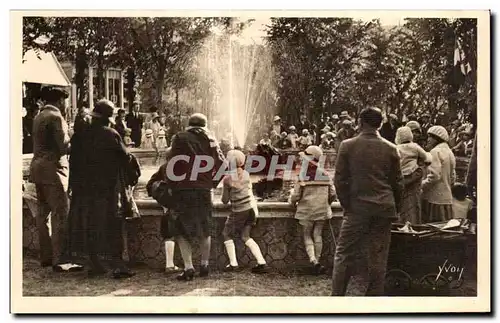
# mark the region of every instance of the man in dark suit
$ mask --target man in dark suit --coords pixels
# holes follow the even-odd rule
[[[340,203],[344,210],[344,218],[337,243],[334,264],[332,291],[332,296],[344,296],[352,272],[358,271],[366,288],[363,293],[369,296],[383,295],[387,261],[391,235],[391,220],[396,219],[396,214],[399,212],[403,187],[403,177],[401,171],[399,155],[396,146],[380,136],[377,130],[382,122],[382,114],[379,108],[366,108],[360,114],[360,121],[361,133],[356,137],[343,141],[339,148],[335,169],[334,183]],[[361,258],[359,264],[355,258]],[[356,271],[354,266],[359,266]]]
[[[299,134],[302,134],[302,131],[305,129],[310,130],[311,124],[307,121],[307,117],[305,114],[301,114],[299,122],[296,127]]]
[[[66,245],[67,239],[67,220],[69,205],[67,193],[68,187],[68,153],[70,139],[68,133],[68,126],[61,112],[64,108],[64,100],[69,96],[63,89],[43,88],[42,97],[46,104],[34,120],[33,129],[34,156],[31,162],[30,169],[31,181],[36,185],[37,197],[39,205],[39,213],[36,220],[39,236],[41,263],[43,267],[52,266],[53,270],[58,272],[65,271],[61,265],[67,263]],[[49,214],[51,214],[51,223],[52,235],[50,235],[47,224]]]
[[[139,104],[136,102],[134,102],[133,112],[129,113],[126,117],[126,121],[127,127],[131,129],[131,137],[132,141],[136,143],[136,147],[138,147],[142,141],[142,131],[144,120],[143,116],[139,113]]]

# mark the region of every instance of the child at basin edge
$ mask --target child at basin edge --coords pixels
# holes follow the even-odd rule
[[[226,266],[225,271],[238,271],[239,267],[236,255],[235,245],[233,240],[237,233],[241,234],[241,238],[257,261],[257,265],[251,269],[253,273],[266,273],[269,269],[258,245],[250,236],[251,229],[256,223],[256,219],[258,212],[256,200],[253,194],[251,180],[248,172],[243,169],[245,162],[245,156],[243,152],[232,149],[227,154],[227,160],[229,164],[229,174],[223,178],[223,192],[221,200],[225,205],[231,200],[231,212],[226,221],[223,231],[224,243],[229,259],[230,263]]]
[[[299,222],[303,229],[303,237],[305,248],[311,264],[313,274],[318,275],[325,273],[325,268],[320,263],[323,245],[322,238],[324,223],[333,217],[331,205],[335,198],[335,189],[332,180],[329,175],[320,165],[320,159],[323,153],[320,147],[316,146],[309,146],[304,151],[299,153],[302,160],[302,164],[301,171],[292,191],[289,201],[292,205],[296,205],[296,212],[295,217]]]

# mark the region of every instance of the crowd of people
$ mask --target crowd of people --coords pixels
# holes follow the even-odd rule
[[[161,231],[165,240],[166,272],[181,272],[177,279],[181,281],[194,280],[195,272],[192,257],[194,241],[199,242],[200,258],[199,277],[209,276],[209,261],[211,246],[212,190],[222,182],[223,188],[222,203],[231,203],[231,213],[227,219],[222,235],[229,260],[225,271],[239,271],[234,239],[241,238],[256,260],[255,273],[267,273],[269,269],[258,244],[251,236],[251,231],[258,218],[258,208],[245,163],[246,155],[233,147],[225,154],[209,130],[206,116],[198,113],[191,116],[185,129],[168,128],[176,131],[171,137],[171,145],[166,144],[165,118],[155,113],[147,125],[137,108],[126,116],[122,109],[114,118],[114,104],[107,100],[98,101],[89,115],[81,114],[76,118],[71,138],[68,127],[61,113],[67,93],[56,88],[44,93],[45,105],[34,119],[32,136],[34,154],[30,168],[30,180],[35,186],[39,207],[36,216],[40,239],[41,264],[60,272],[81,270],[88,265],[90,275],[103,275],[110,268],[115,279],[134,276],[122,258],[123,242],[121,235],[124,219],[132,217],[138,212],[130,194],[140,175],[137,162],[127,147],[139,142],[142,148],[165,149],[168,158],[147,184],[148,193],[165,208]],[[455,183],[455,152],[474,153],[475,145],[470,142],[473,130],[464,128],[454,121],[448,128],[431,124],[429,115],[409,116],[404,126],[395,115],[384,116],[379,108],[364,108],[356,118],[346,111],[320,120],[319,126],[310,124],[304,114],[297,125],[285,126],[279,116],[275,117],[269,132],[259,143],[276,147],[298,149],[306,171],[299,174],[288,202],[296,207],[295,217],[303,229],[303,241],[314,274],[322,274],[325,270],[320,258],[323,246],[322,235],[324,225],[332,216],[331,203],[338,198],[345,215],[337,241],[334,263],[332,296],[344,295],[359,250],[363,251],[367,266],[360,269],[368,284],[367,295],[382,295],[392,222],[428,223],[471,216],[474,192],[462,183]],[[184,179],[173,181],[169,178],[168,161],[181,156],[208,156],[214,161],[206,172],[194,172],[196,157],[174,165],[171,171],[175,176],[184,175]],[[337,158],[333,177],[320,163],[324,150],[337,150]],[[178,244],[184,264],[182,271],[173,264],[174,244]],[[218,179],[213,177],[223,165],[228,173]],[[52,236],[46,224],[51,213]],[[85,262],[75,257],[84,255]]]

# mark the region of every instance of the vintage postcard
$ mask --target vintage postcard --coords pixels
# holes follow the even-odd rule
[[[11,11],[11,313],[326,313],[491,312],[490,227],[490,11],[157,11]]]

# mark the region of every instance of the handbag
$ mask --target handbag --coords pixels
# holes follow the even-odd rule
[[[153,183],[152,182],[151,189],[151,196],[162,206],[166,208],[172,208],[175,204],[173,196],[173,191],[166,181],[161,180]]]

